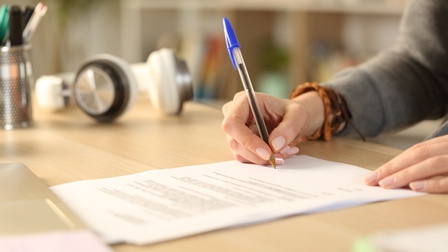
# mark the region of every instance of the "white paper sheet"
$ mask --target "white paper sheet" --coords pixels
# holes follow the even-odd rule
[[[75,211],[86,224],[109,243],[125,242],[142,245],[186,236],[217,229],[265,221],[296,214],[311,213],[353,206],[378,201],[395,199],[420,195],[409,190],[387,190],[377,187],[366,186],[363,182],[363,177],[370,171],[354,166],[340,163],[330,162],[306,156],[296,156],[289,159],[277,169],[266,166],[248,164],[232,161],[196,166],[155,170],[120,177],[74,182],[55,186],[51,188],[65,203]]]

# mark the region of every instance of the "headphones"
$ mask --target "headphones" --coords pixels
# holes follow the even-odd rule
[[[133,106],[140,90],[148,90],[151,103],[155,110],[166,115],[179,115],[182,111],[182,106],[184,102],[193,98],[193,82],[185,61],[177,57],[173,50],[164,48],[151,53],[145,63],[130,65],[121,58],[107,54],[96,55],[85,60],[75,74],[68,74],[56,76],[41,76],[36,80],[35,89],[37,104],[41,109],[58,110],[68,106],[73,98],[80,109],[86,114],[99,122],[112,122]]]

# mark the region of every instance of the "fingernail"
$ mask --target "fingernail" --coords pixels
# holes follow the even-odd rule
[[[281,150],[280,153],[283,154],[287,153],[290,149],[290,148],[291,147],[287,146]]]
[[[285,162],[283,158],[275,158],[276,165],[283,165]]]
[[[291,147],[287,153],[289,155],[294,155],[298,153],[299,152],[299,148],[294,146],[295,147]]]
[[[256,152],[259,156],[261,158],[265,160],[269,160],[270,157],[269,152],[264,149],[260,148],[258,148],[257,147]]]
[[[275,151],[277,151],[281,150],[284,146],[286,142],[285,138],[280,136],[277,137],[272,140],[272,145]]]
[[[416,182],[411,182],[409,185],[410,188],[415,191],[423,191],[424,186],[424,182],[422,181],[414,181]]]
[[[378,174],[375,170],[374,172],[372,172],[367,176],[365,178],[365,182],[370,185],[375,184],[378,176]]]
[[[394,182],[395,181],[395,177],[393,176],[389,176],[391,177],[387,177],[379,182],[379,185],[382,187],[387,188],[391,186]]]

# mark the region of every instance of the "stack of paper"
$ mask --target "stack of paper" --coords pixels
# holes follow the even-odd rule
[[[147,171],[142,173],[112,178],[76,182],[55,186],[50,188],[76,212],[87,225],[110,243],[124,242],[138,244],[148,244],[227,227],[265,221],[301,213],[309,213],[353,206],[366,203],[420,195],[408,190],[387,190],[377,187],[366,186],[363,182],[363,177],[370,171],[354,166],[340,163],[330,162],[306,156],[295,156],[277,169],[261,165],[245,164],[235,161],[224,162],[205,165]]]

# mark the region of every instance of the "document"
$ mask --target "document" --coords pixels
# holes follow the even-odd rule
[[[360,167],[318,159],[301,155],[287,159],[285,164],[275,169],[268,166],[241,163],[237,161],[231,161],[195,166],[154,170],[124,176],[93,180],[87,180],[58,185],[51,188],[87,225],[108,243],[129,243],[141,245],[164,241],[213,230],[267,221],[297,214],[306,214],[343,208],[374,202],[416,196],[422,194],[403,189],[390,190],[367,186],[363,182],[363,177],[370,172]]]

